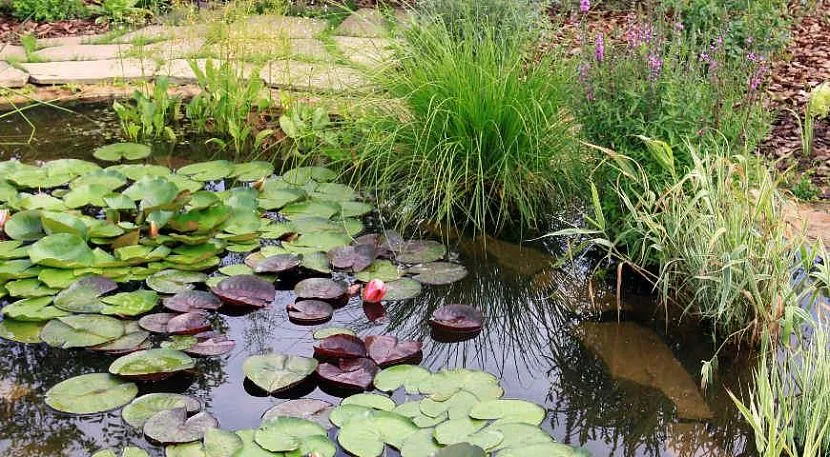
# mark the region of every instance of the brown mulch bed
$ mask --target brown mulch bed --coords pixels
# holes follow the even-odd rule
[[[19,44],[21,35],[29,34],[34,36],[39,39],[46,38],[76,36],[106,33],[110,27],[108,23],[96,23],[94,19],[73,19],[44,23],[40,23],[32,21],[21,21],[15,18],[5,15],[0,15],[0,43],[4,43]]]

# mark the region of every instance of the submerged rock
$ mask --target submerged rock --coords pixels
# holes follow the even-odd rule
[[[587,347],[602,360],[613,377],[630,381],[657,389],[676,405],[678,418],[686,419],[710,419],[713,413],[699,391],[697,384],[658,335],[651,330],[632,322],[612,323],[602,323],[584,322],[577,327],[579,336]]]

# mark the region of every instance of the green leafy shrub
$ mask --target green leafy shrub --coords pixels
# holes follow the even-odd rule
[[[507,225],[534,227],[548,210],[561,209],[579,183],[585,161],[576,145],[573,117],[567,110],[568,95],[572,89],[570,73],[558,56],[531,56],[526,53],[527,42],[501,39],[501,32],[490,28],[483,29],[474,21],[465,21],[449,26],[440,19],[427,19],[406,29],[404,42],[397,50],[397,65],[380,74],[376,81],[392,98],[376,103],[378,110],[367,114],[365,139],[357,154],[356,173],[363,185],[376,191],[381,201],[395,201],[400,225],[422,220],[444,222],[480,231],[497,230]],[[458,30],[467,39],[458,39]]]
[[[140,7],[140,0],[103,0],[100,5],[94,5],[90,7],[91,11],[98,16],[97,22],[106,21],[118,23],[139,23],[144,21],[148,16],[152,14],[150,10]]]
[[[54,21],[86,16],[88,12],[82,0],[11,0],[10,4],[12,14],[19,19],[30,19],[36,21]]]

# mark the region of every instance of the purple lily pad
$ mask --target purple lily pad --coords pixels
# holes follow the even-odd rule
[[[230,277],[222,281],[215,287],[211,289],[213,293],[219,297],[222,301],[230,305],[239,306],[247,306],[261,308],[268,306],[274,299],[276,294],[276,290],[273,284],[255,276],[251,275],[240,275]]]
[[[208,292],[193,290],[180,292],[173,296],[164,299],[163,303],[166,308],[173,311],[185,313],[200,310],[216,310],[221,306],[222,302],[218,297]]]
[[[310,278],[299,282],[294,289],[294,293],[299,299],[330,300],[335,300],[343,297],[347,293],[348,287],[346,283],[324,278]]]
[[[362,306],[364,313],[369,321],[374,323],[379,321],[386,316],[386,310],[384,306],[380,303],[375,303],[364,301]]]
[[[182,335],[194,335],[211,329],[211,324],[207,319],[207,313],[203,312],[188,312],[177,316],[170,319],[167,324],[167,332],[171,334]]]
[[[226,354],[233,350],[235,346],[235,341],[231,340],[225,335],[214,335],[215,332],[206,332],[202,334],[196,335],[198,342],[189,348],[184,350],[185,353],[196,356],[217,356]],[[211,334],[206,339],[201,336],[207,334]]]
[[[372,264],[377,256],[377,250],[374,245],[366,244],[358,244],[354,246],[344,246],[336,247],[328,251],[327,255],[331,263],[335,268],[342,269],[350,269],[355,272],[359,272],[365,269]]]
[[[355,336],[346,334],[335,334],[324,339],[317,343],[314,348],[314,354],[315,358],[335,359],[362,358],[368,356],[364,342],[359,338]]]
[[[286,309],[290,320],[295,323],[303,325],[314,325],[326,322],[331,319],[333,312],[332,306],[327,302],[316,300],[303,300],[292,304],[287,305]]]
[[[164,334],[168,333],[167,326],[169,321],[173,318],[178,316],[180,314],[174,313],[154,313],[142,317],[138,322],[140,327],[150,332]]]
[[[282,273],[299,267],[303,260],[297,254],[280,254],[268,257],[256,263],[253,268],[256,273]]]
[[[431,326],[439,330],[450,332],[467,334],[476,333],[480,331],[483,325],[483,317],[481,311],[469,305],[451,304],[437,309],[433,313],[429,322]]]
[[[379,370],[377,364],[373,361],[367,358],[359,358],[355,359],[341,360],[335,364],[331,363],[324,363],[319,365],[316,370],[317,375],[324,381],[329,383],[339,388],[348,389],[352,389],[367,390],[371,387],[374,377]]]
[[[396,337],[389,335],[383,335],[379,336],[369,336],[365,338],[365,344],[370,358],[383,368],[393,365],[406,363],[419,364],[423,357],[422,348],[422,343],[418,341],[399,341]]]

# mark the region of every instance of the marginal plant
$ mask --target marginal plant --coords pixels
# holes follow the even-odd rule
[[[131,101],[124,103],[117,101],[113,102],[113,108],[118,116],[123,135],[131,141],[164,140],[172,142],[176,140],[176,134],[171,126],[179,122],[182,116],[182,102],[181,97],[169,94],[169,81],[163,77],[157,79],[152,88],[148,87],[143,90],[135,90]]]

